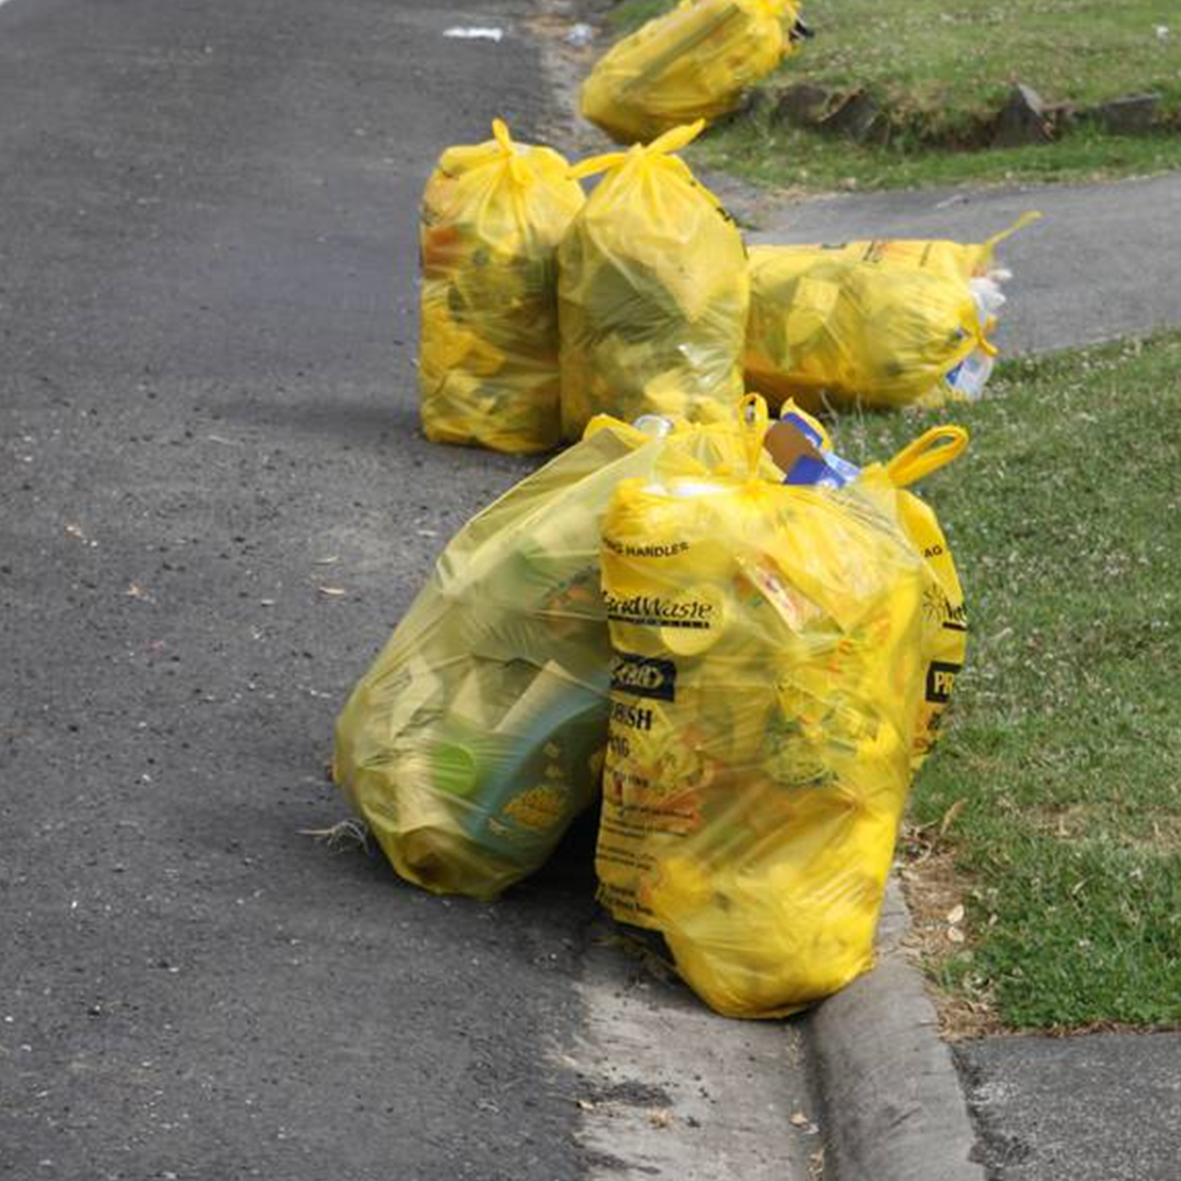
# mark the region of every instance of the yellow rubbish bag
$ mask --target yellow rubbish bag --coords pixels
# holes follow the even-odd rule
[[[930,650],[923,612],[938,577],[908,534],[897,507],[903,494],[879,464],[842,489],[780,485],[738,477],[622,482],[603,522],[602,580],[614,657],[603,807],[596,860],[601,899],[617,919],[662,932],[681,975],[712,1008],[731,1017],[771,1017],[788,1013],[842,987],[871,966],[875,928],[908,789]],[[757,449],[766,421],[761,398],[751,400],[750,443]],[[914,474],[901,464],[896,478]]]
[[[566,439],[577,439],[594,414],[607,413],[629,420],[646,413],[681,416],[694,421],[726,421],[743,392],[741,362],[749,295],[745,248],[739,231],[714,196],[696,182],[685,162],[671,154],[692,140],[704,126],[700,123],[671,131],[651,145],[587,160],[573,170],[580,177],[608,170],[571,226],[558,251],[562,423]]]
[[[1039,215],[1032,213],[984,243],[966,244],[944,241],[867,241],[839,246],[760,246],[750,251],[751,299],[744,364],[747,387],[764,394],[774,405],[788,396],[807,409],[854,404],[876,407],[932,405],[978,398],[989,376],[997,350],[989,338],[1004,300],[1000,284],[1009,275],[994,266],[996,244]]]
[[[555,250],[584,199],[581,188],[569,175],[569,162],[550,148],[514,144],[504,123],[495,119],[491,142],[447,149],[428,182],[422,203],[420,230],[421,269],[420,406],[424,432],[431,441],[482,446],[505,452],[528,453],[550,450],[560,442],[558,347]]]
[[[907,490],[909,486],[956,458],[968,446],[968,432],[959,426],[944,425],[932,428],[901,451],[884,467],[887,477],[899,491],[895,508],[903,529],[935,576],[924,593],[923,612],[925,667],[923,700],[920,707],[912,755],[912,769],[917,770],[936,742],[940,726],[965,659],[969,626],[964,594],[949,545],[931,506]]]
[[[434,892],[491,898],[542,865],[575,815],[597,798],[607,726],[610,645],[599,583],[601,521],[615,484],[624,477],[686,478],[743,467],[744,440],[732,423],[707,427],[651,422],[655,434],[603,417],[591,424],[585,439],[527,478],[475,517],[448,543],[431,577],[344,708],[337,724],[333,774],[356,813],[364,819],[401,876]],[[783,477],[768,458],[763,461],[766,479]]]
[[[742,91],[771,72],[796,47],[792,34],[798,20],[798,5],[792,0],[684,0],[676,9],[652,20],[613,46],[597,63],[581,89],[581,114],[621,143],[646,142],[678,125],[701,119],[712,120],[738,107]]]

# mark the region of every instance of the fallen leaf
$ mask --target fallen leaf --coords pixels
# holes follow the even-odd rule
[[[332,586],[319,586],[318,589],[321,594],[331,597],[340,597],[344,596],[348,593],[344,588]]]
[[[967,799],[961,799],[954,802],[944,815],[939,826],[939,833],[940,837],[945,836],[965,808],[967,803]]]
[[[650,1112],[649,1121],[652,1126],[658,1128],[665,1128],[669,1127],[672,1121],[671,1113],[665,1109]]]
[[[793,1126],[800,1127],[806,1127],[812,1122],[807,1115],[802,1112],[798,1111],[791,1114],[789,1121]]]
[[[819,1181],[823,1178],[825,1155],[823,1148],[809,1155],[809,1172],[814,1181]]]
[[[947,914],[946,919],[949,924],[956,925],[962,923],[965,916],[965,909],[963,904],[958,904]]]
[[[596,1109],[596,1105],[593,1101],[582,1098],[576,1100],[578,1108],[585,1111],[592,1111]]]
[[[949,941],[959,944],[965,942],[965,936],[963,930],[959,927],[953,926],[948,928],[946,933]]]
[[[130,582],[125,593],[127,597],[131,597],[136,599],[143,600],[148,598],[147,592],[138,584],[134,582]]]

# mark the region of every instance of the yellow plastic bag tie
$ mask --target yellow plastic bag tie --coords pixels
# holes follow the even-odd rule
[[[513,182],[519,185],[526,185],[529,180],[528,170],[519,154],[513,141],[507,124],[501,118],[494,118],[492,125],[492,130],[494,138],[506,156],[509,174]]]
[[[573,167],[570,174],[575,179],[580,179],[606,171],[634,157],[668,155],[681,150],[699,136],[706,126],[704,118],[692,123],[674,127],[646,145],[637,144],[625,152],[611,152],[587,158]]]
[[[1043,215],[1040,211],[1027,211],[1016,219],[1010,226],[985,240],[983,247],[984,257],[990,260],[997,245],[1011,237],[1026,227],[1041,219]],[[989,334],[994,330],[996,323],[995,317],[990,317],[987,323],[982,326],[976,334],[976,344],[987,356],[995,358],[999,355],[999,349],[989,338]]]
[[[1044,215],[1039,211],[1028,211],[1016,219],[1010,226],[987,239],[983,245],[991,252],[997,245],[1011,237],[1029,225],[1041,219]]]
[[[898,452],[887,464],[885,470],[890,480],[899,488],[907,487],[953,461],[967,448],[970,437],[967,429],[954,425],[944,425],[930,429]]]

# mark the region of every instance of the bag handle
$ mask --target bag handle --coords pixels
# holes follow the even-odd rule
[[[907,487],[956,459],[967,448],[970,436],[966,429],[956,425],[944,425],[932,428],[903,448],[885,465],[886,474],[897,487]]]
[[[681,150],[695,139],[704,129],[707,123],[703,118],[693,123],[678,126],[667,131],[647,145],[637,144],[625,152],[617,151],[590,157],[573,166],[570,172],[571,178],[580,179],[606,171],[634,157],[667,155]]]

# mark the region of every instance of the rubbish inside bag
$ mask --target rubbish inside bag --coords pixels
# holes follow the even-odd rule
[[[597,863],[601,900],[618,920],[661,931],[682,977],[715,1010],[732,1016],[767,1017],[789,1013],[840,988],[872,964],[874,931],[914,763],[936,631],[926,612],[946,593],[901,507],[910,496],[898,486],[957,455],[967,438],[960,432],[921,439],[886,468],[872,464],[844,487],[771,484],[735,472],[704,479],[629,479],[617,486],[603,525],[602,584],[615,660]],[[767,421],[760,399],[751,399],[749,432],[754,452],[762,446]]]
[[[798,407],[789,399],[780,409],[780,420],[768,430],[764,445],[785,473],[784,484],[842,487],[861,475],[859,468],[832,452],[827,432],[818,420]]]
[[[1029,214],[1001,234],[979,244],[914,240],[852,242],[843,246],[760,246],[750,249],[751,301],[744,365],[748,388],[764,394],[774,405],[788,397],[806,409],[857,404],[873,407],[927,405],[978,399],[991,373],[997,351],[990,338],[1005,298],[1002,288],[1010,273],[996,266],[992,256],[998,243],[1039,215]]]
[[[483,446],[502,451],[530,453],[554,449],[560,438],[558,346],[555,251],[584,198],[580,185],[570,177],[568,161],[551,149],[514,143],[504,122],[495,120],[493,139],[480,145],[447,149],[427,184],[421,212],[420,242],[422,274],[420,372],[421,414],[425,433],[432,441]]]
[[[338,721],[333,775],[403,877],[433,891],[490,899],[543,864],[574,817],[598,797],[609,706],[610,648],[599,582],[601,520],[615,485],[622,479],[705,478],[741,463],[744,441],[735,421],[708,427],[651,419],[643,430],[604,417],[591,424],[585,439],[524,480],[468,523],[446,546],[430,579],[367,674],[358,683]],[[777,482],[783,475],[765,456],[762,478]]]
[[[675,126],[701,119],[712,120],[737,108],[744,90],[774,70],[808,32],[798,20],[798,5],[792,0],[684,0],[675,10],[653,19],[612,47],[597,63],[582,86],[581,114],[621,143],[649,142]]]
[[[573,169],[577,177],[606,172],[569,229],[558,251],[562,423],[566,438],[576,439],[593,416],[604,412],[630,421],[644,414],[673,415],[700,422],[729,421],[743,392],[741,366],[749,297],[746,251],[739,231],[715,197],[697,183],[687,165],[673,154],[700,133],[701,123],[671,131],[651,145],[586,160]]]

